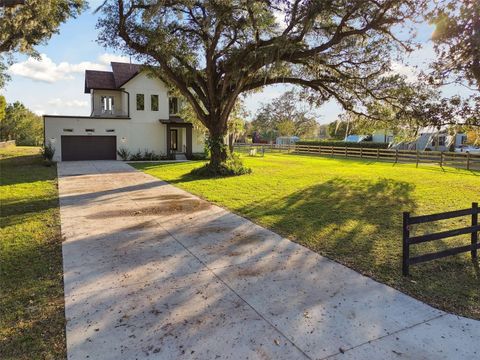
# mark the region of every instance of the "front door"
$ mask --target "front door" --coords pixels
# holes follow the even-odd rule
[[[177,151],[178,149],[178,130],[176,129],[171,129],[170,132],[170,150],[173,151]]]

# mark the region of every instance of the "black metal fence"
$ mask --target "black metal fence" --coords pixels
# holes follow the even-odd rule
[[[479,212],[478,203],[474,202],[471,208],[429,215],[411,217],[409,212],[403,212],[403,255],[402,272],[404,276],[409,275],[409,266],[412,265],[461,253],[471,251],[472,260],[477,259],[477,251],[480,247],[478,240],[478,233],[480,230],[480,226],[478,223],[478,216]],[[425,254],[413,257],[410,257],[410,246],[426,242],[448,238],[465,234],[471,234],[471,244],[469,245],[452,248],[438,252]],[[455,218],[465,216],[471,216],[471,226],[430,234],[410,237],[410,231],[412,225],[448,219]]]

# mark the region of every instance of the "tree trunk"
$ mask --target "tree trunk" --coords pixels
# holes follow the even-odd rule
[[[229,133],[228,136],[228,144],[230,153],[233,153],[234,149],[234,145],[236,138],[235,134],[233,133]]]
[[[210,135],[208,141],[208,145],[210,152],[210,161],[209,165],[213,172],[220,172],[220,170],[227,159],[227,147],[224,142],[224,138],[226,133],[226,128],[222,126],[218,126],[218,122],[214,129],[209,129]],[[223,127],[225,130],[222,130]]]

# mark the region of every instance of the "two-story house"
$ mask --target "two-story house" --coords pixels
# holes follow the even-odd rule
[[[179,99],[169,96],[168,88],[160,79],[150,76],[137,64],[111,62],[112,71],[95,71],[87,70],[85,74],[85,92],[91,96],[91,116],[72,116],[44,115],[44,131],[45,143],[50,143],[55,149],[54,161],[83,160],[118,160],[117,150],[124,148],[132,153],[148,150],[160,155],[173,157],[184,154],[189,159],[193,153],[204,152],[204,135],[194,129],[191,123],[186,122],[178,116],[179,106]]]

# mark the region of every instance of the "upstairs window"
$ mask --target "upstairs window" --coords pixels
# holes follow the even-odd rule
[[[151,95],[151,111],[158,111],[159,109],[159,96],[157,95]]]
[[[178,104],[178,98],[174,97],[170,97],[172,98],[169,98],[169,114],[172,115],[178,114],[178,109],[179,111]]]
[[[112,96],[101,96],[101,99],[102,113],[113,113],[114,105],[114,97]]]
[[[145,103],[144,98],[144,94],[136,94],[136,109],[143,112]]]

